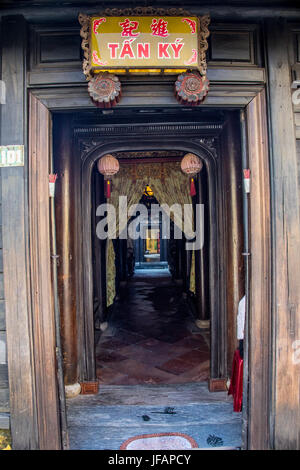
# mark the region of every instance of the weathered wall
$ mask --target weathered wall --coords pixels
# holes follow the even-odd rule
[[[9,402],[8,379],[8,371],[6,347],[6,333],[5,310],[4,292],[3,271],[3,261],[2,228],[2,199],[1,176],[1,169],[0,171],[0,429],[6,428],[8,425],[8,420],[7,413],[9,410]],[[5,97],[4,93],[5,91],[4,86],[1,86],[0,106],[4,106]],[[2,55],[0,52],[0,72],[1,70],[1,59]],[[0,23],[0,37],[1,35],[1,21]]]

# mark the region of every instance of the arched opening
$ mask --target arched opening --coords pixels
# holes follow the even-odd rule
[[[209,237],[204,237],[204,214],[195,194],[190,196],[190,180],[181,170],[181,162],[184,152],[173,152],[178,156],[168,157],[162,152],[155,152],[161,156],[154,159],[149,157],[143,158],[143,152],[131,152],[131,158],[126,158],[126,153],[118,153],[120,171],[110,181],[111,193],[108,199],[110,207],[102,206],[95,207],[103,198],[93,199],[92,213],[103,217],[98,223],[93,219],[93,234],[97,233],[101,240],[92,239],[93,249],[94,297],[94,320],[96,331],[96,374],[100,384],[116,384],[175,383],[207,381],[209,377],[209,291],[198,292],[199,277],[207,286],[208,269],[196,273],[195,265],[198,252],[208,251]],[[112,226],[115,230],[115,239],[107,239],[105,230],[108,219],[104,214],[109,208],[113,208]],[[104,247],[107,251],[105,277],[101,276],[101,265],[97,262]],[[92,177],[95,189],[103,186],[103,179],[94,166]],[[194,179],[200,189],[205,184],[206,176],[205,170]],[[187,238],[199,227],[193,245]],[[206,312],[199,310],[199,295]],[[100,305],[98,292],[106,292]],[[205,312],[208,318],[198,327]],[[125,222],[120,218],[125,213]]]
[[[154,139],[138,144],[129,137],[125,140],[114,144],[101,144],[94,147],[91,152],[87,153],[82,163],[82,209],[82,226],[84,254],[83,258],[84,288],[83,293],[84,313],[85,349],[84,355],[86,359],[85,368],[82,372],[84,379],[88,381],[96,380],[96,373],[94,331],[93,284],[92,250],[91,235],[92,231],[91,222],[92,218],[90,202],[91,194],[91,185],[93,168],[97,160],[107,153],[134,151],[144,152],[142,151],[177,150],[184,152],[193,152],[201,158],[205,164],[205,170],[207,175],[208,197],[208,207],[209,225],[214,227],[209,236],[208,253],[210,258],[209,271],[209,285],[214,287],[209,289],[209,306],[211,314],[211,344],[210,377],[217,378],[222,376],[222,372],[226,367],[226,356],[219,354],[225,332],[222,326],[226,323],[221,317],[221,310],[219,278],[221,259],[217,234],[222,212],[217,209],[216,201],[217,183],[217,174],[215,157],[211,151],[200,142],[191,144],[182,140],[174,142],[174,138],[168,143],[162,144]]]

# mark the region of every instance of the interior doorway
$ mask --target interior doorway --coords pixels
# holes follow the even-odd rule
[[[100,384],[132,385],[145,384],[174,384],[205,381],[209,379],[210,333],[209,328],[202,329],[197,328],[195,315],[196,305],[195,253],[186,250],[185,233],[178,227],[183,221],[180,214],[168,214],[165,209],[178,200],[192,206],[193,199],[189,194],[189,178],[181,173],[179,160],[170,161],[170,157],[157,158],[154,164],[152,159],[148,162],[140,151],[138,159],[128,159],[126,153],[119,159],[121,176],[115,181],[112,177],[112,192],[118,192],[123,198],[127,190],[123,178],[129,178],[134,175],[128,196],[130,200],[138,201],[139,207],[136,214],[128,219],[127,230],[129,234],[131,225],[136,224],[136,234],[135,239],[128,237],[114,240],[113,267],[110,259],[106,267],[106,277],[107,285],[113,283],[113,289],[109,286],[107,300],[107,307],[112,307],[108,321],[99,325],[106,326],[96,343],[96,373]],[[177,199],[176,178],[182,182],[185,196]],[[138,194],[133,198],[132,191],[136,184]],[[159,201],[169,202],[169,206],[160,206]],[[94,275],[94,282],[100,282],[100,277]],[[209,303],[208,291],[204,302]],[[202,272],[201,276],[208,275],[208,271]],[[208,241],[202,250],[207,250]],[[115,194],[111,200],[117,200]],[[100,290],[95,286],[94,291]],[[144,184],[144,180],[151,184]]]
[[[193,121],[178,123],[178,116],[172,116],[173,122],[148,124],[144,122],[125,124],[110,122],[99,124],[95,115],[93,123],[85,124],[84,113],[69,122],[70,147],[65,161],[76,155],[76,162],[72,161],[73,177],[82,190],[72,199],[70,192],[64,203],[58,192],[57,204],[67,204],[71,213],[75,213],[76,226],[74,243],[78,266],[74,270],[77,301],[76,306],[75,336],[64,339],[78,345],[77,356],[70,356],[70,369],[78,369],[81,383],[100,381],[101,387],[178,385],[197,384],[201,386],[200,397],[208,397],[203,391],[203,385],[212,392],[223,389],[223,398],[226,402],[226,384],[230,371],[233,351],[236,346],[235,325],[237,303],[244,293],[245,288],[242,267],[243,228],[239,114],[235,113],[212,112],[208,114],[200,112],[193,115]],[[159,218],[150,224],[145,219],[139,222],[145,239],[131,244],[116,233],[112,240],[104,241],[95,236],[97,228],[96,209],[101,203],[106,202],[103,178],[96,169],[97,162],[103,155],[112,154],[120,163],[120,175],[112,180],[111,204],[115,196],[125,195],[131,198],[131,203],[137,203],[150,196],[158,202],[166,202],[163,195],[170,190],[177,196],[184,192],[174,184],[180,172],[180,161],[187,152],[193,152],[203,163],[203,170],[197,180],[197,189],[190,205],[203,204],[205,221],[204,248],[193,253],[185,250],[186,240],[163,240]],[[142,168],[141,175],[152,166],[161,176],[154,178],[151,174],[139,180],[133,167]],[[62,124],[55,127],[57,142],[61,141]],[[197,326],[197,320],[206,321],[206,328]],[[128,252],[139,260],[129,263]],[[124,185],[128,185],[129,190],[122,193],[118,190],[118,183],[124,192]],[[169,229],[174,232],[177,225],[173,219]],[[59,166],[62,159],[58,152],[56,161]],[[189,192],[188,177],[184,183]],[[112,139],[111,133],[120,136]],[[139,191],[131,190],[138,185]],[[61,216],[66,214],[62,207]]]

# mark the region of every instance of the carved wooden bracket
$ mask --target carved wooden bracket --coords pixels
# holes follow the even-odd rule
[[[98,75],[90,80],[88,86],[88,91],[91,98],[93,102],[97,107],[106,108],[110,108],[119,102],[121,95],[121,84],[117,76],[108,73],[104,73]]]
[[[205,75],[201,77],[200,73],[194,72],[187,72],[180,75],[175,83],[175,95],[179,103],[189,105],[197,105],[201,103],[205,98],[209,90],[209,82]]]

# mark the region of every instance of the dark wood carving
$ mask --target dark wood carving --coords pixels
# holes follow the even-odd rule
[[[187,72],[179,75],[175,84],[175,95],[178,101],[182,104],[195,106],[200,104],[205,98],[209,90],[209,82],[206,76],[202,76],[197,72]]]
[[[97,107],[106,108],[110,108],[119,102],[121,95],[121,84],[117,76],[108,73],[104,73],[92,78],[89,82],[88,87],[88,91],[93,102]]]

